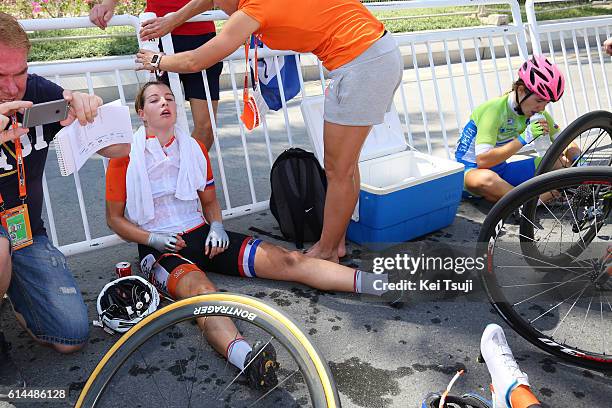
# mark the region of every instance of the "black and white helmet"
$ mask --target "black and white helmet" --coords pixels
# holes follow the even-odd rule
[[[157,309],[160,299],[157,289],[151,284],[144,279],[138,276],[126,276],[110,282],[104,286],[97,299],[97,311],[100,321],[93,324],[103,327],[106,331],[122,333],[127,331],[145,317],[152,313]]]

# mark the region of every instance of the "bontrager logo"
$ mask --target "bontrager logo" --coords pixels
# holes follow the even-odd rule
[[[245,310],[231,306],[214,306],[203,306],[195,308],[193,314],[197,316],[198,315],[214,314],[217,315],[219,314],[229,316],[233,316],[252,321],[257,317],[257,315],[246,310]]]

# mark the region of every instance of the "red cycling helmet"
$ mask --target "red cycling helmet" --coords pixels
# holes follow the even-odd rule
[[[534,93],[544,100],[555,102],[559,100],[563,95],[565,82],[564,77],[562,73],[555,64],[550,63],[546,57],[542,55],[534,55],[531,59],[527,61],[519,68],[518,73],[519,78],[524,82],[526,87],[530,91],[529,94]]]

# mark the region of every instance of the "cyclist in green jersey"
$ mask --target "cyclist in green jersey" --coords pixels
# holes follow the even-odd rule
[[[520,160],[507,161],[526,145],[532,143],[536,138],[547,135],[552,139],[560,131],[553,119],[544,109],[549,102],[556,102],[561,98],[564,88],[564,77],[558,68],[543,56],[535,56],[530,60],[525,62],[518,71],[519,78],[513,85],[512,91],[502,96],[490,100],[477,107],[471,115],[469,121],[463,129],[456,147],[455,156],[456,160],[465,165],[464,188],[464,196],[483,197],[489,201],[495,202],[517,185],[533,177],[541,157],[530,157]],[[571,146],[560,159],[558,167],[562,166],[579,153],[576,146]],[[530,121],[531,117],[539,113],[544,114],[542,119]]]

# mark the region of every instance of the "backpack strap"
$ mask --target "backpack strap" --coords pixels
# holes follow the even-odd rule
[[[279,235],[269,232],[253,226],[251,226],[250,228],[249,226],[249,231],[255,232],[255,233],[269,237],[278,240],[286,242],[292,242]]]
[[[304,237],[304,224],[305,212],[304,202],[300,202],[300,200],[295,200],[295,202],[289,204],[297,211],[291,211],[292,218],[294,226],[295,234],[295,244],[297,249],[303,249]],[[294,161],[292,164],[292,170],[296,176],[298,180],[301,178],[302,173],[298,162]],[[287,190],[289,186],[285,183],[283,187]],[[286,192],[286,196],[291,196],[289,192]]]
[[[306,171],[306,199],[303,204],[303,212],[305,219],[312,231],[317,231],[323,226],[316,224],[316,216],[314,216],[315,208],[314,193],[312,190],[312,185],[318,175],[313,174],[313,171]],[[313,212],[307,216],[306,213],[307,209],[308,210]],[[312,159],[317,160],[314,158],[310,158]]]

